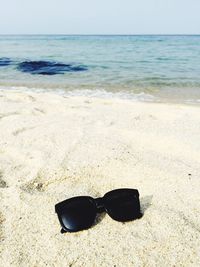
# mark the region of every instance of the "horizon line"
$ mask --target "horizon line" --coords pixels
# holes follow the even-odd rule
[[[200,36],[200,33],[192,34],[184,33],[168,34],[164,34],[160,33],[156,34],[155,33],[151,34],[143,33],[145,34],[75,34],[56,33],[0,33],[0,36],[36,36]]]

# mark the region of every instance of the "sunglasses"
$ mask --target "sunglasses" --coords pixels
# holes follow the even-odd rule
[[[139,193],[137,189],[117,189],[108,192],[101,198],[97,198],[95,199],[89,196],[80,196],[71,198],[61,202],[55,205],[55,210],[62,228],[60,233],[71,232],[75,232],[86,229],[90,228],[94,224],[97,214],[98,213],[107,212],[110,217],[115,220],[120,222],[124,222],[134,220],[142,217],[140,210]]]

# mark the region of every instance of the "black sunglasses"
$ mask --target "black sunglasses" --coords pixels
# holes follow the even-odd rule
[[[109,216],[113,219],[117,221],[124,222],[134,220],[142,217],[140,210],[139,193],[137,189],[117,189],[108,192],[101,198],[97,198],[95,199],[89,196],[84,196],[74,197],[61,202],[55,205],[55,210],[58,216],[58,218],[62,227],[61,233],[70,232],[74,232],[82,230],[87,229],[93,225],[96,217],[97,213],[107,212]]]

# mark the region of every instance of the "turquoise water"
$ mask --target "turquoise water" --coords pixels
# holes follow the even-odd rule
[[[6,88],[15,87],[26,87],[34,89],[59,90],[69,92],[73,94],[112,95],[116,95],[128,97],[140,97],[148,99],[155,99],[173,101],[200,101],[200,36],[66,36],[62,35],[42,36],[33,36],[0,36],[0,58],[9,58],[13,63],[6,66],[0,66],[0,87]],[[20,62],[27,61],[39,61],[39,60],[79,65],[83,65],[88,69],[84,71],[71,71],[56,75],[35,75],[23,72],[17,67]]]

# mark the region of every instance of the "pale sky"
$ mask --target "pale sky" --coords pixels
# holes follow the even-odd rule
[[[0,34],[200,34],[200,0],[0,0]]]

